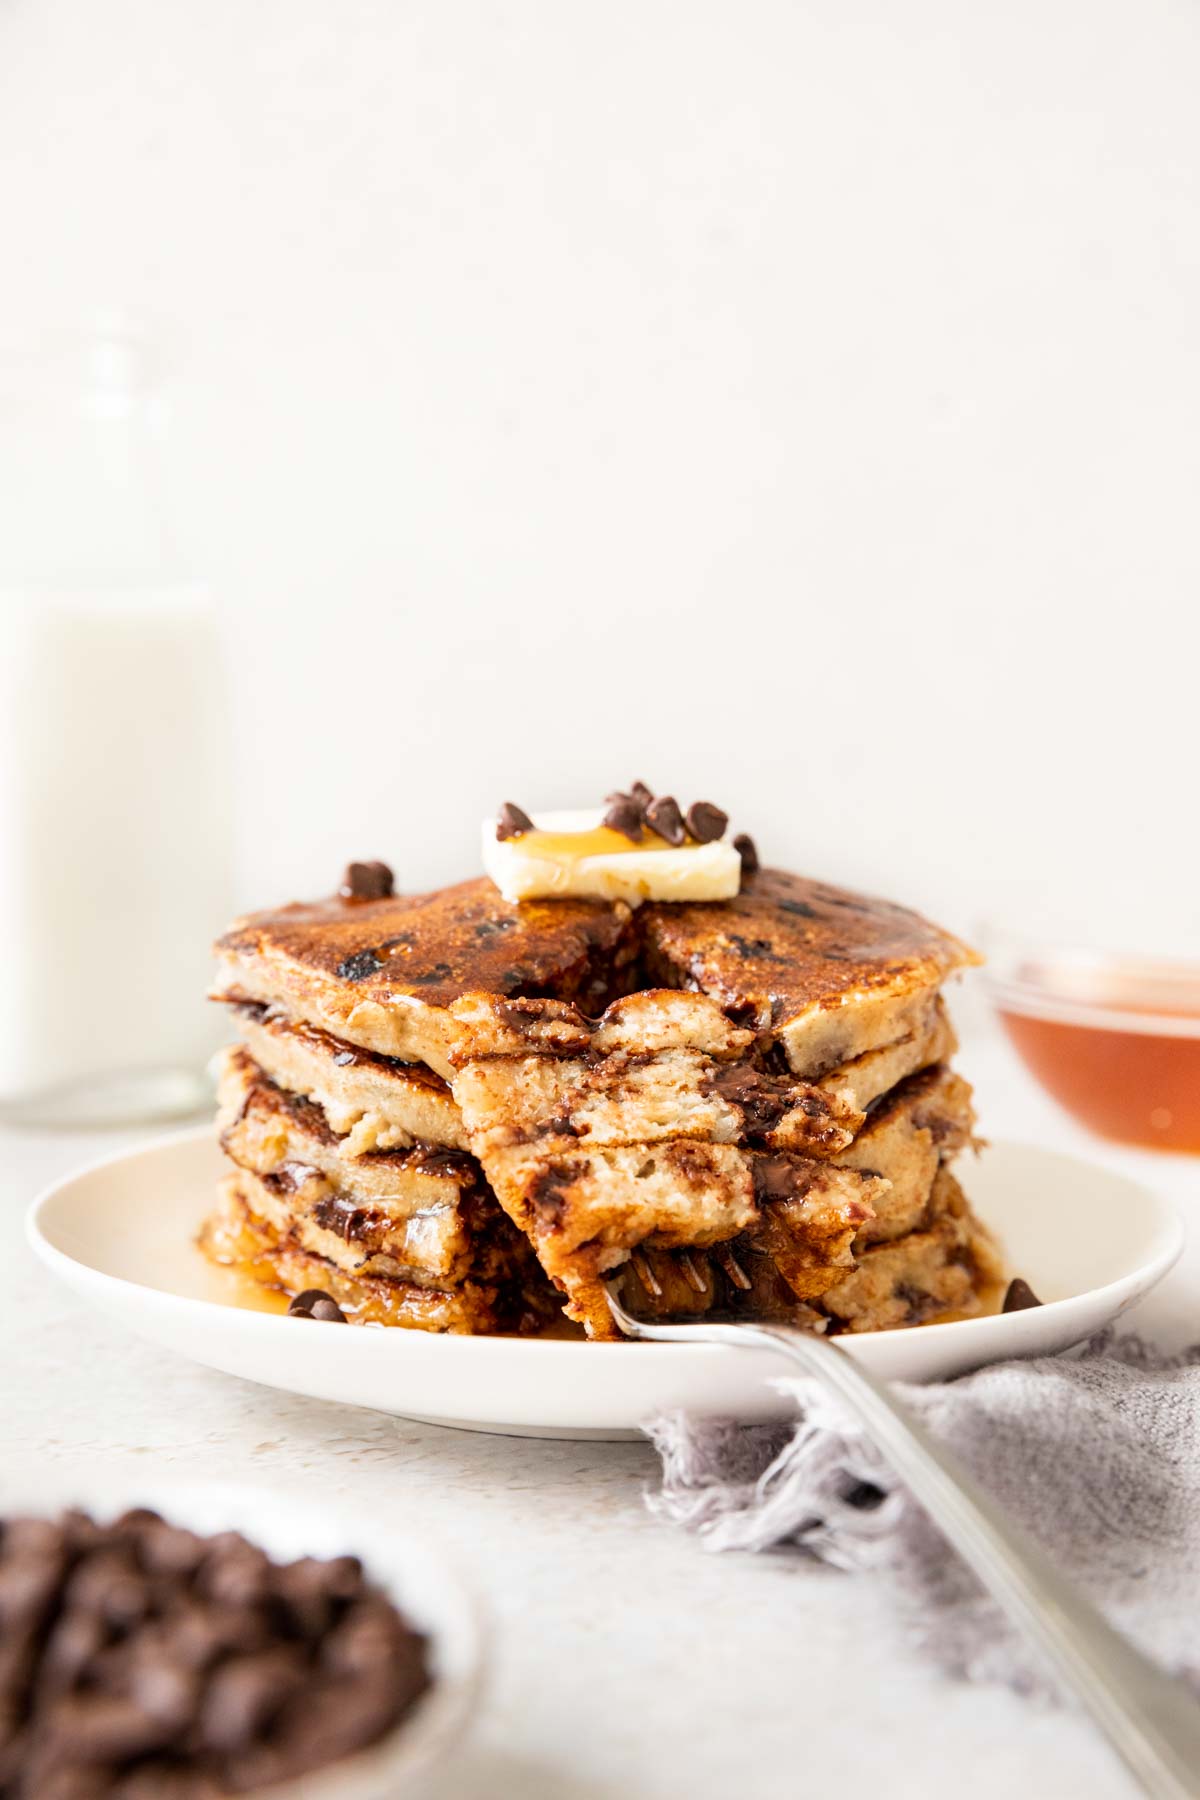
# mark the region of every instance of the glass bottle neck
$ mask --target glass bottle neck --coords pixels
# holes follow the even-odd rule
[[[97,337],[29,373],[13,403],[0,409],[0,584],[107,588],[173,584],[182,576],[161,501],[155,399],[144,384],[134,344]]]

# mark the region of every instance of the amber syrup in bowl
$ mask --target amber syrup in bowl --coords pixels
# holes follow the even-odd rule
[[[984,932],[989,955],[988,986],[1003,1027],[1030,1072],[1056,1101],[1092,1130],[1113,1140],[1200,1155],[1200,965],[1036,946]]]

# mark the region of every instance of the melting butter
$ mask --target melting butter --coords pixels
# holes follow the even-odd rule
[[[534,815],[534,830],[503,841],[497,840],[494,818],[484,822],[482,836],[483,867],[507,900],[515,902],[534,898],[566,897],[621,900],[633,906],[648,900],[675,901],[722,900],[740,891],[741,859],[727,838],[706,844],[688,843],[676,848],[648,830],[637,843],[602,825],[600,812],[559,812]]]

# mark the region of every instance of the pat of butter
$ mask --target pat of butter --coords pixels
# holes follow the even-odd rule
[[[688,843],[676,849],[647,830],[639,844],[602,825],[600,811],[543,813],[534,816],[534,830],[502,841],[497,839],[495,819],[486,820],[482,829],[483,868],[509,902],[548,897],[572,897],[625,902],[634,907],[644,901],[699,901],[727,899],[737,894],[741,880],[741,858],[726,838],[705,844]]]

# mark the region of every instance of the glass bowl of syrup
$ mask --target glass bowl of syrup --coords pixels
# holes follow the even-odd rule
[[[1060,1105],[1096,1133],[1120,1142],[1200,1155],[1200,964],[1051,946],[989,930],[982,934],[988,957],[987,984],[1003,1027],[1030,1072]]]

